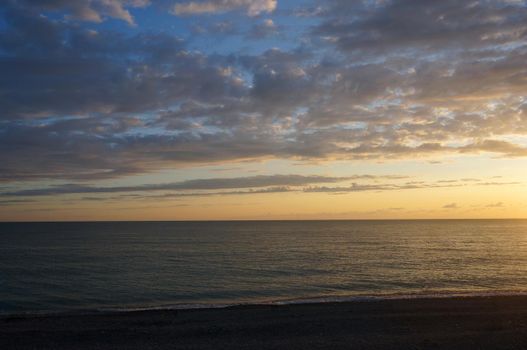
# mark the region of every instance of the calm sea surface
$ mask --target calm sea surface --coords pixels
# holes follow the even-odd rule
[[[285,222],[204,222],[40,223],[0,224],[0,313],[102,309],[125,309],[159,307],[188,307],[202,305],[293,301],[313,299],[322,300],[367,296],[390,297],[394,296],[505,293],[527,293],[527,220],[473,220],[468,221],[307,221]]]

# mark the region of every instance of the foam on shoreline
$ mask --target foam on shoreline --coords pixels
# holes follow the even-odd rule
[[[468,291],[464,292],[446,291],[407,293],[378,294],[342,296],[319,296],[299,298],[240,302],[220,303],[181,303],[165,305],[155,305],[116,307],[102,307],[90,309],[79,309],[48,311],[0,312],[0,318],[23,317],[40,317],[70,315],[74,316],[81,315],[93,315],[123,313],[138,312],[184,310],[215,309],[222,309],[236,307],[263,306],[277,306],[311,304],[346,303],[355,302],[378,302],[388,300],[415,300],[461,298],[480,298],[503,297],[527,296],[527,290],[520,290],[516,291]]]

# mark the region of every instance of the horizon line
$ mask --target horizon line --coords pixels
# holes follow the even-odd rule
[[[293,222],[310,221],[314,222],[341,221],[482,221],[486,220],[490,221],[527,220],[527,218],[409,218],[405,219],[397,218],[389,218],[385,219],[232,219],[188,220],[183,219],[181,220],[53,220],[17,221],[4,221],[0,220],[0,224],[38,223],[125,223],[129,222],[150,223],[195,223],[218,222]]]

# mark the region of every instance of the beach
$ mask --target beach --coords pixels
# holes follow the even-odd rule
[[[32,315],[4,316],[0,318],[0,349],[352,349],[525,349],[527,345],[527,296],[490,296],[486,297],[470,297],[382,300],[327,303],[273,305],[249,305],[219,308],[176,310],[158,310],[119,312],[105,312],[78,314]]]

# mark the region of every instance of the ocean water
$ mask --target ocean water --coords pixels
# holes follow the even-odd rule
[[[130,222],[108,223],[0,223],[0,313],[50,312],[90,310],[121,310],[146,308],[218,306],[245,303],[273,303],[345,300],[352,298],[380,298],[485,294],[515,294],[527,292],[527,220],[426,220],[422,221],[305,221],[263,222]]]

